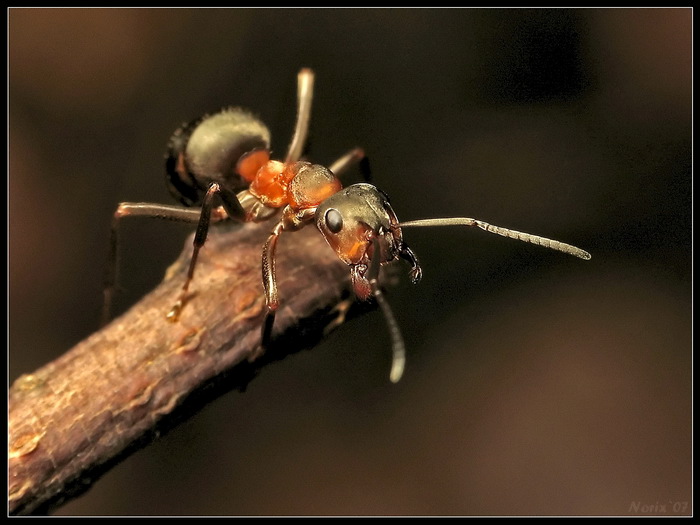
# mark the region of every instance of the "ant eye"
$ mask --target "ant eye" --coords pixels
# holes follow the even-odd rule
[[[339,233],[343,226],[343,220],[341,215],[339,211],[335,209],[331,208],[326,211],[325,217],[325,221],[329,231],[336,234]]]

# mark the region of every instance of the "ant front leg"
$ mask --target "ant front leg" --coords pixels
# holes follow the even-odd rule
[[[268,347],[271,340],[272,328],[274,323],[276,312],[279,306],[279,300],[275,270],[275,255],[276,247],[279,236],[284,229],[284,222],[279,222],[275,227],[264,245],[262,256],[262,275],[265,292],[267,310],[262,328],[262,348]]]
[[[193,252],[184,285],[176,302],[166,317],[170,322],[177,322],[187,298],[188,289],[193,277],[198,257],[199,251],[206,241],[211,219],[218,220],[229,217],[240,222],[245,222],[246,214],[235,193],[223,187],[217,183],[211,183],[203,199],[198,223],[193,242]],[[217,196],[221,200],[225,213],[222,218],[219,208],[214,208],[214,201]]]
[[[411,270],[409,271],[409,275],[413,284],[418,284],[422,278],[422,270],[418,259],[414,252],[410,248],[403,240],[403,236],[400,228],[398,219],[395,213],[391,207],[387,205],[386,210],[389,216],[391,225],[390,229],[395,240],[399,256],[411,264]]]
[[[275,263],[276,248],[279,236],[284,231],[297,231],[313,221],[316,211],[316,207],[304,208],[296,211],[288,205],[283,211],[282,217],[273,229],[263,248],[262,259],[262,277],[265,293],[267,309],[262,328],[261,347],[266,348],[271,341],[272,330],[277,310],[279,306],[279,298],[276,278]]]
[[[408,246],[405,242],[401,241],[398,248],[400,257],[409,262],[412,267],[409,273],[411,279],[413,284],[418,284],[422,278],[422,271],[420,264],[416,255]]]

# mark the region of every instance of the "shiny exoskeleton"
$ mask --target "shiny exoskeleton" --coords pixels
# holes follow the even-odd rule
[[[344,188],[337,176],[353,163],[363,160],[364,152],[356,147],[329,167],[300,160],[308,132],[313,94],[314,73],[309,69],[302,69],[298,74],[297,118],[291,143],[283,161],[270,160],[270,134],[266,126],[249,112],[240,108],[229,108],[183,125],[171,136],[166,157],[166,181],[171,192],[185,207],[146,203],[121,203],[115,212],[112,223],[109,261],[107,271],[103,320],[107,321],[116,277],[117,234],[119,221],[124,216],[146,216],[197,223],[192,257],[182,290],[166,318],[176,322],[185,303],[200,249],[206,240],[210,223],[230,219],[243,222],[261,222],[280,215],[263,247],[262,273],[267,309],[262,329],[262,346],[269,344],[279,299],[274,262],[278,238],[284,231],[295,231],[313,222],[342,262],[349,266],[354,292],[360,300],[375,298],[386,317],[392,339],[393,360],[390,378],[394,383],[402,377],[405,361],[405,347],[399,328],[378,284],[380,266],[401,258],[411,263],[410,277],[415,284],[421,280],[422,272],[417,258],[404,241],[402,231],[403,227],[453,225],[476,226],[489,232],[547,247],[589,260],[590,254],[569,244],[496,226],[472,218],[446,218],[399,222],[385,193],[368,183],[354,184]]]

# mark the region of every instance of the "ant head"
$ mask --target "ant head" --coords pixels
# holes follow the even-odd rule
[[[345,188],[324,200],[317,208],[315,218],[317,227],[339,258],[351,267],[351,275],[356,295],[361,299],[367,299],[372,292],[367,273],[375,253],[375,246],[379,246],[381,253],[376,255],[380,258],[378,264],[396,259],[397,247],[392,227],[392,219],[394,215],[386,195],[371,184],[361,183]],[[374,243],[374,239],[378,241],[378,245]]]

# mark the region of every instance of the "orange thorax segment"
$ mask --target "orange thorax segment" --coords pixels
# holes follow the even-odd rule
[[[254,195],[259,198],[264,205],[275,208],[279,208],[288,204],[288,187],[289,183],[294,177],[293,165],[286,165],[282,162],[278,161],[267,161],[258,171],[248,190]]]
[[[244,179],[250,183],[253,181],[260,168],[270,160],[270,154],[269,150],[263,149],[256,149],[245,154],[238,160],[236,170]]]
[[[339,180],[329,171],[320,176],[316,173],[313,177],[305,177],[302,172],[294,179],[290,185],[289,203],[291,207],[298,210],[317,207],[322,202],[342,189],[342,185]]]
[[[314,208],[326,199],[342,189],[340,181],[329,169],[323,166],[303,161],[287,164],[277,161],[268,161],[259,168],[249,188],[250,193],[256,197],[267,207],[278,208],[288,205],[294,210],[298,211]]]

